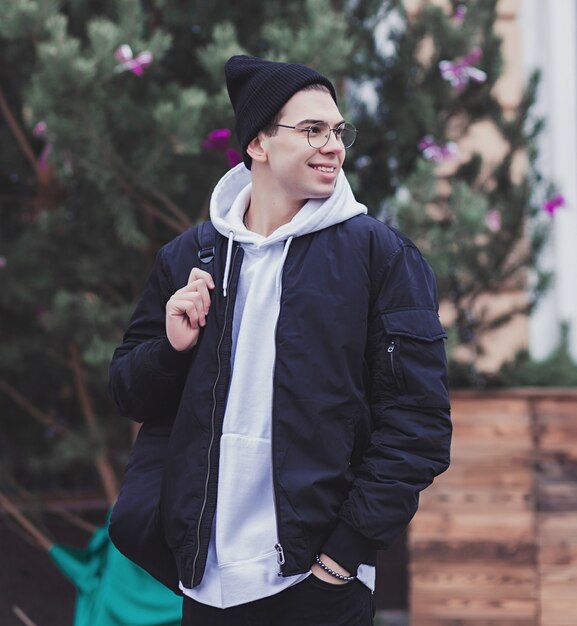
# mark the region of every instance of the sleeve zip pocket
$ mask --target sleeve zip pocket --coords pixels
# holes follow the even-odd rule
[[[394,381],[398,390],[401,390],[401,384],[399,376],[397,370],[395,352],[397,347],[397,343],[393,340],[391,340],[387,349],[389,356],[390,366]]]

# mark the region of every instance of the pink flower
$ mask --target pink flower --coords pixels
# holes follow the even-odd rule
[[[488,211],[485,217],[485,222],[488,229],[493,232],[498,232],[501,228],[501,215],[500,211],[496,209],[491,209],[493,210]]]
[[[116,72],[130,71],[136,75],[141,76],[145,68],[151,66],[153,59],[153,54],[149,51],[144,51],[135,57],[131,48],[128,44],[123,44],[115,50],[114,55],[122,62],[114,68]]]
[[[5,269],[7,265],[7,260],[4,256],[0,256],[0,269]]]
[[[488,78],[485,72],[472,65],[483,57],[483,52],[481,48],[475,47],[469,54],[454,61],[441,60],[438,65],[443,79],[447,81],[459,92],[463,91],[468,85],[470,80],[477,82],[484,82]]]
[[[38,165],[41,170],[46,170],[48,166],[48,158],[52,151],[52,144],[48,142],[43,146],[41,153],[38,157]],[[45,121],[39,121],[34,127],[33,132],[34,136],[40,138],[45,138],[45,134],[47,129],[47,125]]]
[[[423,152],[423,156],[428,160],[432,160],[440,162],[448,158],[452,158],[457,156],[458,150],[457,146],[453,141],[443,145],[435,144],[433,137],[430,135],[425,135],[420,141],[418,145],[419,149]]]

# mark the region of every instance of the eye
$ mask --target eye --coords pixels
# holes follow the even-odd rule
[[[323,125],[313,125],[308,128],[308,132],[313,135],[317,135],[322,133],[323,131]]]
[[[337,139],[341,139],[343,134],[347,129],[347,124],[345,123],[341,123],[338,127],[334,128],[333,131]]]

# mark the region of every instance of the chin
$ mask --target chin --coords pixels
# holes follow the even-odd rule
[[[313,192],[310,196],[310,198],[318,199],[330,197],[334,193],[335,189],[335,185],[325,186],[323,189],[318,189]]]

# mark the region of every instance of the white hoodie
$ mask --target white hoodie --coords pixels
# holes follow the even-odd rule
[[[211,199],[210,216],[215,229],[229,240],[223,287],[225,295],[230,267],[233,241],[240,242],[244,252],[233,318],[231,363],[232,373],[221,438],[217,509],[213,526],[205,572],[201,584],[192,590],[181,587],[186,595],[202,603],[221,608],[226,608],[272,595],[305,578],[308,574],[280,578],[275,546],[278,542],[272,476],[272,447],[271,432],[276,323],[279,314],[283,266],[293,238],[320,230],[367,212],[366,207],[356,201],[344,174],[340,172],[333,194],[329,198],[309,200],[289,223],[285,224],[266,237],[245,229],[243,218],[250,201],[252,182],[250,171],[241,163],[228,172],[216,186]],[[374,571],[368,581],[374,587]]]

